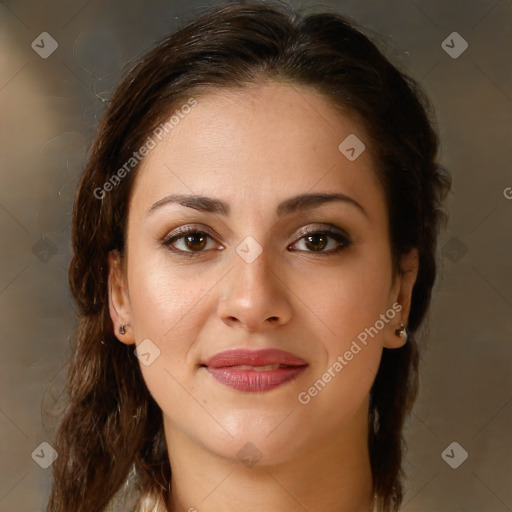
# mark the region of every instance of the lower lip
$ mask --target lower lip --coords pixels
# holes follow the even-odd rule
[[[218,381],[223,384],[239,391],[248,392],[262,392],[269,391],[294,379],[300,375],[307,367],[307,365],[259,371],[257,370],[242,370],[229,367],[215,368],[206,367],[206,370]]]

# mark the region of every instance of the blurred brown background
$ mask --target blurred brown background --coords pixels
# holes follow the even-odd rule
[[[451,221],[440,243],[441,274],[435,289],[428,339],[423,355],[421,394],[407,428],[409,448],[406,461],[409,484],[403,512],[504,512],[512,510],[512,220],[512,145],[510,139],[512,124],[512,0],[453,1],[419,0],[297,2],[293,3],[317,10],[335,9],[358,20],[378,42],[391,59],[421,82],[435,105],[442,141],[442,162],[452,173],[454,185],[448,204]],[[91,139],[107,100],[121,73],[159,38],[217,1],[127,1],[73,0],[69,1],[1,0],[0,5],[0,350],[0,512],[32,512],[44,510],[50,481],[51,447],[40,443],[51,442],[52,418],[45,412],[61,386],[75,320],[67,284],[71,208],[74,189]]]

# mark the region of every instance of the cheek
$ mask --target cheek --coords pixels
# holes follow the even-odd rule
[[[382,353],[384,328],[390,329],[387,323],[382,325],[381,315],[387,312],[388,283],[381,275],[366,268],[366,272],[332,274],[330,279],[319,283],[315,296],[311,296],[312,304],[323,304],[317,313],[324,328],[316,331],[318,335],[317,342],[325,352],[325,357],[317,367],[296,398],[307,413],[308,421],[314,423],[317,427],[333,433],[357,414],[366,400],[378,370]],[[376,279],[377,274],[381,280]]]
[[[177,338],[187,341],[181,335],[184,331],[192,329],[198,322],[194,319],[200,309],[201,300],[205,297],[210,287],[202,275],[197,272],[194,276],[184,270],[177,265],[171,265],[165,255],[155,254],[134,253],[129,263],[128,276],[130,287],[130,302],[134,331],[137,339],[152,337],[159,343]]]
[[[297,279],[294,285],[294,290],[300,298],[304,297],[304,301],[312,313],[311,318],[316,319],[319,327],[318,332],[329,352],[341,350],[367,328],[371,327],[390,307],[389,296],[391,285],[391,262],[387,254],[387,247],[383,242],[382,246],[376,246],[353,253],[338,265],[315,271],[314,279]]]
[[[375,346],[364,347],[360,345],[352,359],[348,360],[346,356],[346,352],[342,352],[338,357],[325,368],[324,372],[313,378],[306,388],[302,390],[297,399],[302,409],[302,415],[310,425],[313,431],[323,431],[328,435],[337,433],[345,426],[351,425],[365,404],[379,366],[381,351]]]
[[[388,300],[391,282],[391,261],[386,255],[387,246],[383,244],[353,258],[348,264],[317,274],[316,286],[309,286],[302,284],[301,296],[307,296],[321,327],[317,332],[319,336],[318,340],[326,352],[325,364],[314,374],[304,391],[302,403],[316,411],[331,409],[332,413],[327,421],[332,422],[333,429],[345,417],[349,417],[357,411],[369,392],[379,367],[382,351],[384,331],[390,327],[395,311],[388,314],[390,307]],[[372,256],[381,253],[381,258]]]
[[[191,378],[195,362],[193,347],[200,335],[201,327],[205,322],[204,314],[209,286],[205,276],[198,273],[192,278],[176,266],[172,268],[168,261],[160,256],[151,258],[141,254],[133,254],[128,271],[132,325],[137,345],[148,338],[157,348],[152,348],[157,356],[149,366],[141,365],[141,369],[149,390],[162,408],[171,403],[175,404],[190,399],[183,392],[183,386],[191,390],[194,384]]]
[[[152,396],[164,412],[171,413],[174,418],[187,417],[187,408],[191,404],[190,394],[195,392],[193,374],[195,362],[193,348],[196,341],[200,336],[201,328],[205,321],[204,314],[209,285],[199,271],[192,279],[176,266],[172,267],[165,258],[137,258],[133,255],[128,273],[130,288],[130,301],[134,334],[137,344],[148,338],[157,348],[153,349],[157,355],[149,365],[140,364],[144,380]]]

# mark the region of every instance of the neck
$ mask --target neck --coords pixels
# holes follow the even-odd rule
[[[251,467],[246,467],[237,460],[223,458],[194,442],[168,421],[164,419],[166,437],[172,471],[171,499],[167,509],[172,512],[232,512],[242,510],[249,512],[267,510],[278,512],[296,512],[300,511],[317,512],[328,510],[335,512],[367,512],[371,509],[372,493],[372,479],[367,440],[368,425],[366,411],[359,415],[348,429],[321,440],[314,446],[283,462],[263,465],[258,463]]]

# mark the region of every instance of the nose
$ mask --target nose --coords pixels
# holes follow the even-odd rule
[[[219,298],[218,309],[218,316],[227,326],[243,328],[250,332],[263,332],[285,324],[290,320],[292,311],[290,300],[291,291],[282,277],[278,276],[277,269],[272,267],[264,251],[255,260],[249,263],[237,257],[233,268],[222,282]]]

